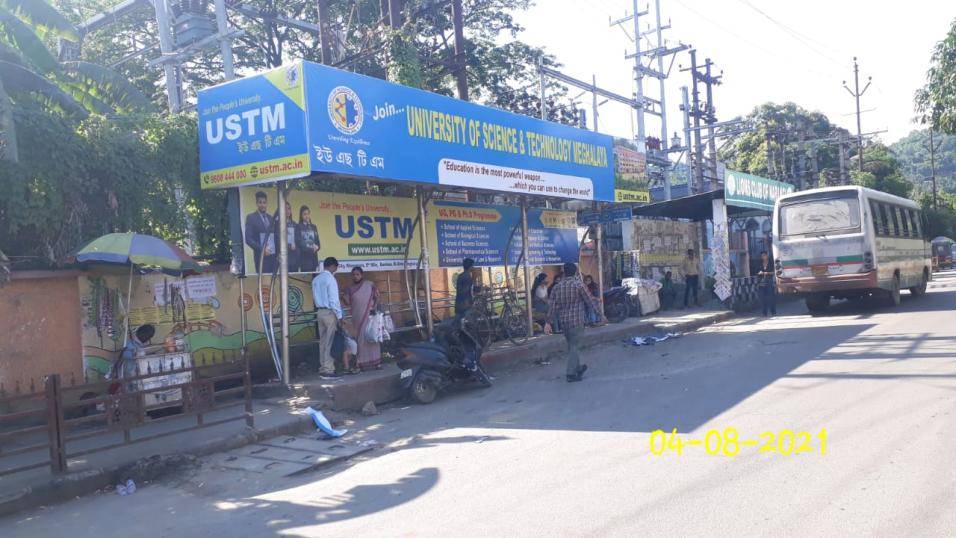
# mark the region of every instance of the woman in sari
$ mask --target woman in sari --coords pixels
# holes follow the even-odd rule
[[[381,369],[381,345],[376,342],[369,342],[364,336],[372,312],[378,302],[378,290],[372,282],[364,280],[364,273],[361,267],[354,267],[352,271],[353,283],[345,288],[345,300],[352,317],[352,324],[356,332],[355,337],[358,344],[357,362],[360,369],[364,371],[375,369]]]

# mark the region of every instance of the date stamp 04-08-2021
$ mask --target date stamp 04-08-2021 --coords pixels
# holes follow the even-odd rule
[[[687,450],[700,448],[708,455],[730,457],[735,457],[747,449],[754,449],[759,453],[769,453],[785,456],[790,456],[807,453],[812,454],[826,455],[827,445],[827,431],[825,427],[815,434],[805,431],[796,431],[785,429],[778,432],[768,431],[763,432],[756,438],[741,439],[736,428],[728,427],[723,430],[711,429],[706,432],[703,439],[686,437],[678,432],[676,427],[669,433],[659,429],[652,432],[649,438],[650,453],[659,457],[669,452],[681,455]]]

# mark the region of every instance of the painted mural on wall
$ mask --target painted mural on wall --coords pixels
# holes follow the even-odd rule
[[[211,365],[240,359],[243,339],[240,311],[245,310],[247,317],[246,343],[251,359],[265,358],[269,355],[259,309],[260,301],[270,313],[277,308],[278,301],[268,284],[264,284],[261,296],[256,289],[257,279],[247,279],[244,293],[240,295],[238,278],[226,271],[218,271],[180,279],[157,273],[132,276],[132,300],[127,304],[129,275],[91,273],[79,277],[80,302],[82,307],[83,365],[85,376],[90,380],[102,379],[123,348],[125,324],[128,315],[131,331],[148,322],[156,327],[155,343],[161,342],[170,334],[182,334],[192,351],[193,363],[198,366]],[[314,326],[306,313],[314,309],[308,281],[291,280],[290,284],[289,301],[292,317],[290,331],[294,342],[314,339]]]

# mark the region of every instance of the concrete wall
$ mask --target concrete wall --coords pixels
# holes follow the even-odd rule
[[[38,390],[42,390],[43,377],[52,373],[59,373],[68,384],[71,374],[77,382],[82,382],[82,352],[80,306],[76,272],[36,272],[14,272],[12,281],[0,289],[0,382],[8,392],[13,390],[18,382],[24,391],[28,391],[32,380]]]

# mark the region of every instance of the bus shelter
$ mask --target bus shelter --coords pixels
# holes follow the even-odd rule
[[[757,279],[750,276],[749,267],[751,263],[748,244],[754,241],[753,236],[760,235],[767,251],[772,223],[770,219],[777,198],[794,191],[794,185],[736,171],[726,170],[723,188],[634,208],[633,213],[634,217],[660,217],[693,221],[701,224],[699,255],[700,275],[711,274],[714,279],[714,292],[721,301],[729,301],[732,307],[755,301],[757,296]],[[732,255],[735,251],[744,253],[738,261],[739,273],[732,270]],[[748,234],[748,224],[753,225],[754,218],[763,219],[765,226],[750,231],[755,233]],[[705,271],[705,259],[704,252],[709,250],[711,271]],[[701,278],[700,286],[705,285]]]
[[[460,267],[464,258],[473,258],[477,267],[522,266],[529,335],[531,328],[530,266],[578,261],[575,213],[547,207],[529,207],[530,199],[577,200],[597,204],[615,201],[613,141],[609,136],[527,117],[308,62],[300,62],[202,90],[198,95],[201,188],[229,190],[242,246],[234,248],[234,264],[243,275],[260,277],[258,303],[269,302],[262,294],[261,276],[273,271],[278,277],[281,325],[275,365],[284,383],[289,381],[289,274],[311,274],[327,255],[339,258],[341,272],[358,265],[375,269],[400,269],[421,276],[425,296],[423,316],[410,288],[409,298],[423,327],[432,331],[431,267]],[[336,193],[289,189],[304,179],[335,183]],[[303,250],[294,238],[304,219],[307,207],[312,225],[310,248]],[[474,203],[476,193],[498,194],[498,205]],[[349,194],[374,183],[385,196]],[[262,310],[264,332],[272,334],[270,317]],[[303,256],[310,249],[317,256]]]

